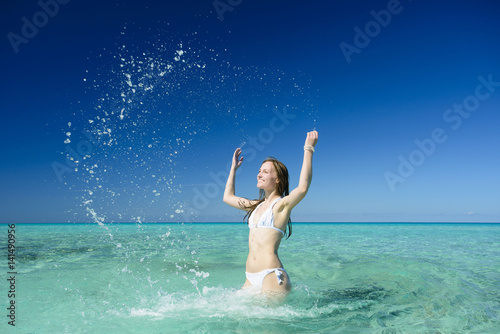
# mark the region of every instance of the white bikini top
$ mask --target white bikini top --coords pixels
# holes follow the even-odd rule
[[[263,212],[257,224],[254,223],[253,214],[249,217],[249,222],[248,224],[249,228],[268,228],[276,230],[280,232],[284,235],[286,233],[280,229],[275,227],[274,224],[274,219],[272,209],[276,202],[282,199],[282,197],[279,197],[271,203],[271,205],[267,208],[265,212]],[[254,211],[255,212],[264,202],[264,201],[258,205]]]

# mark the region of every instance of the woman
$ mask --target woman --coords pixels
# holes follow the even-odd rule
[[[243,288],[253,287],[266,294],[280,293],[287,294],[291,289],[290,279],[278,256],[278,248],[288,226],[288,238],[291,234],[291,224],[290,215],[292,210],[306,195],[312,179],[312,159],[315,146],[318,140],[318,135],[317,131],[308,132],[305,142],[303,162],[298,187],[289,193],[288,171],[282,163],[273,158],[266,159],[262,164],[257,177],[257,186],[260,190],[259,200],[249,200],[235,195],[235,175],[237,170],[243,162],[243,157],[240,158],[241,149],[237,148],[234,153],[230,173],[227,181],[223,198],[224,202],[238,209],[247,211],[249,231],[249,252],[246,264],[246,281]]]

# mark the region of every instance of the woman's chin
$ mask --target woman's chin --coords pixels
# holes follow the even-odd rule
[[[265,184],[262,182],[257,182],[257,188],[262,189],[264,189],[265,188]]]

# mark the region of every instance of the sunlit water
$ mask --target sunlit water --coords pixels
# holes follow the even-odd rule
[[[111,224],[17,225],[17,309],[16,330],[20,333],[497,333],[500,326],[500,224],[295,224],[292,237],[281,244],[280,256],[293,282],[293,291],[282,305],[271,305],[260,295],[242,293],[239,289],[244,281],[248,228],[242,224]],[[6,261],[1,261],[1,284],[6,285]],[[0,326],[0,333],[11,329],[4,318]],[[2,310],[6,309],[6,295],[2,295]]]

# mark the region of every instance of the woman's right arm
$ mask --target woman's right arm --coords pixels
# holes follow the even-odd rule
[[[243,161],[243,157],[240,158],[241,150],[240,148],[237,148],[234,153],[231,167],[224,193],[223,201],[227,204],[238,209],[247,211],[251,205],[253,201],[241,197],[235,196],[235,178],[237,169],[240,167]]]

